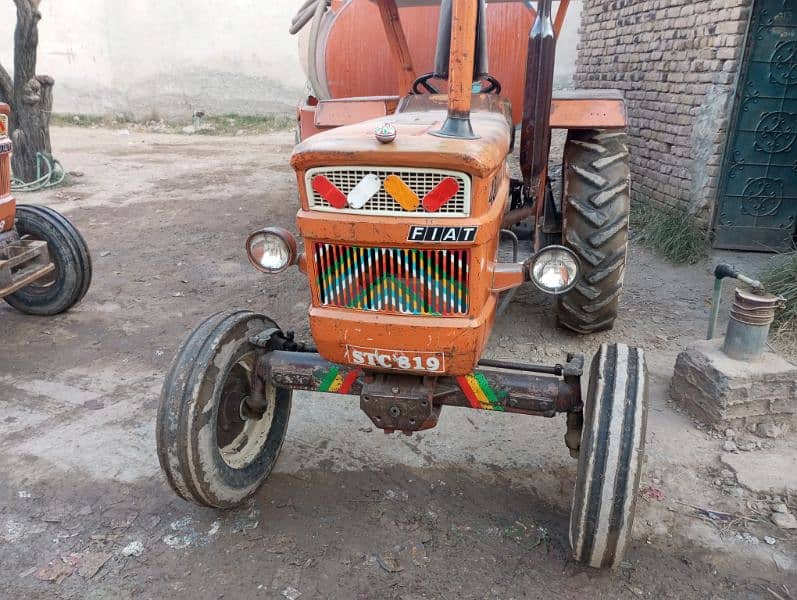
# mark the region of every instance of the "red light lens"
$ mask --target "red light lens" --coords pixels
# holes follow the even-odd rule
[[[439,209],[459,191],[459,184],[456,179],[450,177],[446,177],[425,196],[423,200],[424,209],[428,212],[435,212]]]
[[[312,188],[328,202],[332,206],[336,208],[341,209],[345,207],[347,203],[347,197],[328,179],[322,175],[318,175],[312,179]]]

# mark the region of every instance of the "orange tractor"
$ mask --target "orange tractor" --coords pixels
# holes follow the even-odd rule
[[[89,250],[81,234],[64,216],[50,208],[38,205],[17,205],[11,190],[11,163],[12,143],[8,135],[10,109],[8,105],[0,103],[0,297],[16,309],[28,314],[52,316],[68,310],[84,297],[91,283],[92,268]]]
[[[163,387],[157,425],[158,456],[170,486],[184,499],[215,508],[235,507],[256,491],[274,466],[286,432],[293,390],[355,395],[374,425],[388,432],[410,433],[435,427],[443,406],[551,417],[566,413],[565,445],[578,460],[569,534],[576,559],[596,568],[620,563],[630,536],[644,448],[646,413],[646,369],[642,350],[621,344],[604,344],[592,359],[586,395],[582,396],[583,355],[569,354],[554,366],[481,359],[504,294],[528,284],[557,297],[559,323],[584,334],[613,326],[626,262],[629,174],[623,99],[616,94],[551,94],[556,35],[566,1],[554,19],[551,0],[540,0],[534,12],[523,2],[514,6],[530,15],[520,110],[509,101],[516,79],[507,87],[487,69],[487,55],[497,33],[489,25],[490,9],[483,0],[445,0],[422,7],[439,15],[434,70],[417,77],[401,17],[419,6],[399,7],[394,0],[319,2],[312,14],[338,10],[331,23],[357,4],[383,23],[401,95],[323,100],[311,96],[299,109],[301,141],[291,156],[300,195],[297,222],[300,239],[280,227],[266,227],[249,235],[245,248],[254,268],[273,275],[295,266],[308,277],[311,299],[308,317],[314,343],[301,343],[266,316],[245,310],[218,313],[199,325],[180,348]],[[534,254],[525,261],[500,262],[500,239],[510,225],[524,219],[534,219]],[[554,201],[547,181],[551,128],[568,128],[561,200]],[[510,177],[516,118],[521,123],[519,144],[522,181]]]

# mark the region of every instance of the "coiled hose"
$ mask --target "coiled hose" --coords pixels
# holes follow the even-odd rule
[[[293,17],[289,31],[291,35],[297,34],[313,17],[317,9],[317,5],[325,0],[306,0],[298,10],[294,17]]]
[[[318,42],[321,23],[326,12],[330,5],[330,0],[305,0],[293,18],[289,30],[292,36],[300,31],[312,20],[311,30],[309,36],[308,59],[308,78],[312,92],[318,99],[328,99],[331,95],[328,89],[317,77],[317,58]]]
[[[12,191],[33,192],[59,185],[64,181],[66,174],[60,162],[51,156],[46,155],[37,151],[36,158],[36,179],[30,182],[25,182],[17,178],[12,178],[11,187]],[[42,168],[46,166],[46,171]]]

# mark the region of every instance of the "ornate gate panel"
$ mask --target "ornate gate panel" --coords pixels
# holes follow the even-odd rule
[[[797,2],[793,0],[755,0],[735,110],[731,126],[715,220],[714,246],[720,248],[759,250],[786,250],[793,246],[797,217]]]

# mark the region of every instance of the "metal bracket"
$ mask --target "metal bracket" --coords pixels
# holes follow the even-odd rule
[[[280,337],[283,334],[279,328],[269,328],[249,337],[249,342],[256,347],[264,349],[269,349],[272,338],[279,333]]]
[[[367,378],[362,387],[360,407],[369,417],[376,426],[387,431],[399,430],[407,432],[433,428],[437,423],[441,407],[434,405],[435,378],[420,379],[413,376],[376,374]]]

